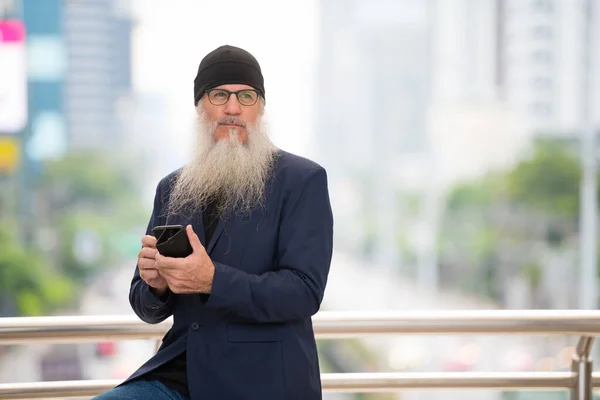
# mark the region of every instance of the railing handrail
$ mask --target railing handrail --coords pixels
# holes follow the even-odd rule
[[[435,310],[417,311],[387,311],[367,312],[321,311],[312,318],[316,336],[321,338],[354,337],[371,335],[424,334],[489,334],[568,335],[575,334],[580,336],[570,372],[524,373],[388,373],[322,374],[323,389],[327,391],[385,391],[403,389],[483,388],[496,389],[532,389],[559,390],[570,389],[572,400],[591,400],[592,387],[600,386],[600,374],[592,374],[592,362],[589,356],[595,337],[600,335],[600,311],[576,310]],[[134,315],[115,316],[68,316],[0,318],[0,344],[20,344],[32,342],[72,342],[132,339],[158,339],[172,326],[172,318],[156,325],[144,323]],[[118,380],[47,382],[0,384],[0,399],[23,399],[61,397],[78,397],[98,394],[118,384]]]
[[[578,335],[593,336],[600,336],[600,311],[574,310],[485,310],[466,311],[443,310],[439,311],[405,311],[367,312],[323,311],[318,313],[312,318],[316,337],[324,338],[355,337],[369,335],[379,335],[417,334],[421,335],[476,334]],[[145,323],[133,314],[119,316],[57,316],[0,318],[0,345],[34,342],[75,342],[105,340],[148,339],[160,338],[172,325],[172,319],[154,325]]]
[[[568,390],[575,388],[577,381],[576,373],[566,372],[533,372],[531,373],[376,373],[326,373],[321,376],[323,390],[329,392],[379,392],[410,389],[469,389],[473,388],[484,389],[538,389],[548,391]],[[0,384],[0,399],[37,399],[46,398],[95,396],[120,384],[122,380],[114,379],[104,380],[68,381],[25,383]],[[596,385],[600,384],[600,374],[593,374],[593,380]]]

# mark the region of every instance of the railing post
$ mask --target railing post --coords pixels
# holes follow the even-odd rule
[[[588,357],[583,363],[583,375],[581,375],[583,379],[582,386],[582,390],[584,394],[584,400],[593,400],[593,384],[592,380],[593,364],[593,360]]]
[[[571,392],[571,400],[593,400],[593,386],[592,382],[593,362],[590,355],[594,341],[594,337],[582,336],[579,341],[577,347],[576,352],[573,356],[572,367],[572,371],[575,375],[577,380],[576,385]]]
[[[571,389],[570,400],[580,400],[580,374],[581,376],[580,367],[580,360],[578,354],[573,354],[573,357],[571,366],[571,370],[576,378],[576,382],[575,386]]]

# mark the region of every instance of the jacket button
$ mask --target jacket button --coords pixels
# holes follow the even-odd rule
[[[191,324],[191,329],[195,331],[197,331],[199,328],[199,324],[194,322],[194,323]]]

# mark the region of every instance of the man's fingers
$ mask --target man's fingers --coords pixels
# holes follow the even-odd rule
[[[157,268],[161,269],[166,269],[181,268],[185,262],[185,258],[180,258],[166,257],[157,252],[155,258]]]
[[[156,248],[157,239],[153,236],[149,235],[146,235],[142,237],[142,245],[145,247]]]
[[[148,281],[151,281],[160,277],[158,270],[154,269],[145,269],[141,271],[140,272],[140,277],[145,281],[148,283]]]
[[[138,261],[138,267],[140,271],[145,270],[156,270],[157,268],[156,262],[152,259],[146,258],[140,258]]]
[[[139,259],[143,258],[146,258],[154,260],[158,251],[154,248],[148,247],[144,247],[139,251],[138,256]]]

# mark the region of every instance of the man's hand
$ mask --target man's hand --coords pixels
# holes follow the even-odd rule
[[[159,270],[157,269],[155,257],[158,253],[156,246],[157,239],[154,237],[146,234],[142,239],[142,244],[143,246],[138,255],[138,265],[140,276],[153,290],[156,295],[160,296],[164,295],[169,287],[167,281],[160,274]]]
[[[186,230],[193,252],[192,254],[184,258],[178,258],[164,257],[157,252],[155,257],[156,265],[161,276],[165,278],[171,291],[175,293],[210,293],[214,275],[214,265],[193,229],[191,225],[187,225]]]

